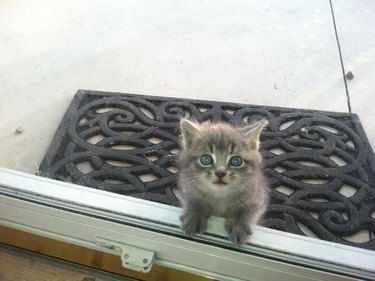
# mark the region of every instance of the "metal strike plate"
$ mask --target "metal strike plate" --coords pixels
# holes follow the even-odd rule
[[[120,254],[123,267],[140,272],[146,273],[150,271],[152,267],[154,260],[154,252],[114,241],[98,237],[96,239],[96,243],[98,247],[103,248],[107,250],[115,252],[118,254]]]

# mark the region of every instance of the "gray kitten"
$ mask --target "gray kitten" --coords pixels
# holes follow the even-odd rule
[[[183,139],[183,148],[179,161],[181,171],[179,181],[183,211],[181,218],[181,228],[188,236],[204,232],[207,227],[207,221],[210,215],[220,216],[226,218],[225,227],[229,234],[229,240],[236,244],[243,244],[252,233],[250,224],[257,224],[266,209],[268,201],[266,182],[261,169],[261,156],[258,150],[259,146],[259,138],[262,128],[268,124],[267,120],[262,120],[254,124],[239,128],[226,123],[196,123],[184,119],[180,122]]]

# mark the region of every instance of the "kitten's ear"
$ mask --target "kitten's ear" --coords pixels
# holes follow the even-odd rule
[[[199,124],[192,122],[186,119],[182,119],[180,124],[181,128],[181,132],[183,137],[183,144],[185,148],[191,145],[196,137],[199,135],[200,131],[200,129]]]
[[[256,122],[241,129],[240,130],[243,138],[246,139],[250,149],[258,150],[259,146],[259,139],[262,129],[268,124],[268,120],[261,120]]]

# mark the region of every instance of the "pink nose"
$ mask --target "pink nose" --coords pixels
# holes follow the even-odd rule
[[[215,174],[219,179],[221,179],[227,175],[228,174],[224,171],[216,171]]]

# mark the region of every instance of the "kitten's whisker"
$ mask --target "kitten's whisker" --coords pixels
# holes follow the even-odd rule
[[[251,189],[249,190],[254,191],[256,190],[256,186],[253,184],[249,183],[245,184],[242,182],[238,182],[237,185],[241,187],[247,189]]]

